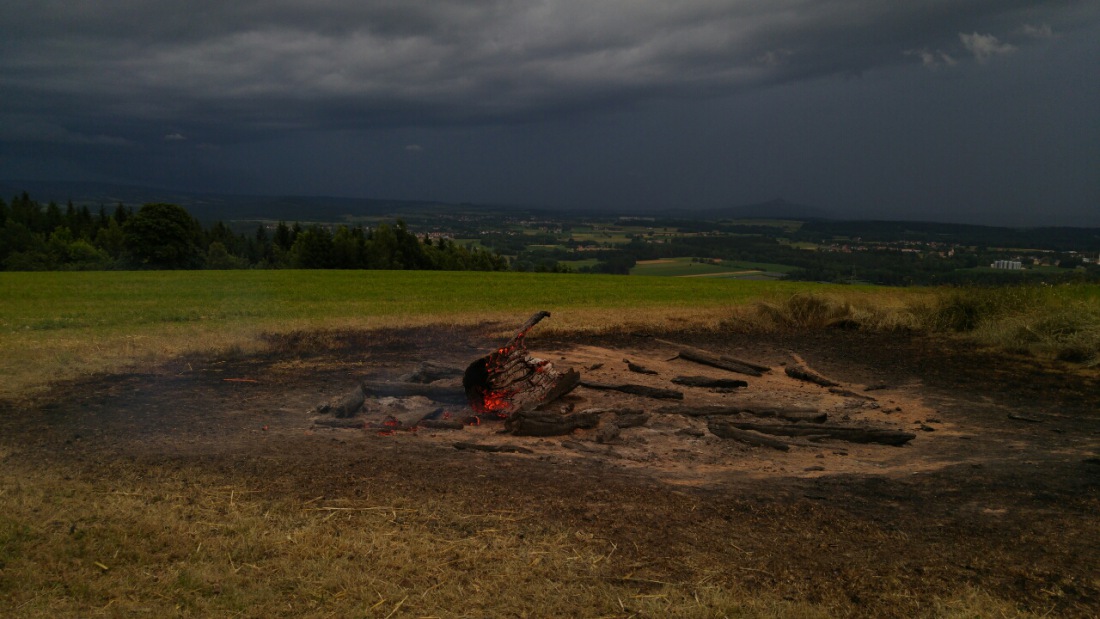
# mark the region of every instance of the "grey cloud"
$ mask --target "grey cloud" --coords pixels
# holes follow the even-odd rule
[[[38,2],[30,6],[0,8],[0,30],[9,47],[0,63],[0,85],[8,92],[26,92],[23,111],[60,109],[59,98],[81,98],[85,117],[122,117],[149,122],[177,121],[254,130],[467,122],[513,122],[579,108],[612,105],[649,98],[711,96],[759,85],[836,74],[855,74],[896,63],[906,49],[944,49],[963,23],[979,25],[1010,19],[1023,7],[1040,16],[1065,4],[986,0],[959,5],[950,1],[884,3],[868,0],[834,2],[693,0],[685,2],[626,0],[596,3],[578,0],[530,3],[498,1],[369,3],[356,1],[194,2],[113,1],[93,3]],[[1011,48],[993,37],[976,33],[961,40],[980,61]],[[935,62],[951,64],[947,52],[932,52]]]

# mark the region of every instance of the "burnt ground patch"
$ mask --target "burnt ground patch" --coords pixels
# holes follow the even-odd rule
[[[791,455],[707,438],[663,443],[662,433],[628,435],[614,458],[603,447],[579,453],[558,439],[508,438],[531,446],[533,454],[472,453],[453,449],[454,434],[418,432],[381,436],[368,431],[321,429],[310,425],[307,410],[367,376],[393,378],[421,359],[460,366],[493,347],[488,328],[424,329],[375,333],[298,334],[274,341],[266,354],[187,358],[139,372],[58,384],[33,401],[2,402],[0,426],[9,455],[30,465],[61,466],[85,478],[104,481],[145,469],[198,469],[249,483],[262,493],[334,498],[379,494],[450,501],[476,512],[503,508],[539,516],[532,521],[571,527],[613,542],[624,566],[621,576],[644,590],[648,581],[687,581],[701,573],[717,573],[728,582],[873,616],[909,616],[929,611],[931,600],[970,585],[1042,615],[1095,616],[1100,602],[1100,388],[1095,373],[987,352],[951,341],[845,332],[798,336],[675,334],[685,344],[727,351],[777,367],[797,356],[822,373],[851,385],[884,387],[873,392],[899,425],[927,424],[912,446],[863,448],[829,442]],[[668,351],[647,337],[621,335],[532,338],[530,349],[552,351],[556,363],[599,349],[635,359],[663,360]],[[463,430],[482,440],[494,440],[496,429]]]

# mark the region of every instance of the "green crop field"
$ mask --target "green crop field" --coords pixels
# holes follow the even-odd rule
[[[255,347],[264,333],[300,330],[362,329],[432,323],[466,324],[484,321],[520,323],[532,311],[547,309],[556,315],[549,328],[578,329],[613,328],[618,324],[675,321],[711,321],[728,308],[778,296],[837,287],[805,283],[714,281],[691,279],[558,274],[403,271],[278,271],[201,271],[0,273],[0,345],[6,353],[0,361],[1,394],[41,385],[52,379],[158,361],[191,351]]]
[[[631,271],[631,275],[650,276],[683,277],[689,276],[710,277],[726,276],[735,277],[746,272],[755,272],[766,271],[776,273],[787,273],[795,269],[786,265],[737,261],[723,261],[716,263],[701,263],[695,262],[689,257],[679,257],[670,259],[639,262]]]

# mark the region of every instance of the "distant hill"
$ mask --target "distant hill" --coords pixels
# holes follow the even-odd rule
[[[785,219],[804,220],[831,219],[830,213],[823,209],[816,207],[789,202],[781,198],[759,203],[694,211],[697,216],[707,219]]]

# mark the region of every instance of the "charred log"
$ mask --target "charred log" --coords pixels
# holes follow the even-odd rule
[[[674,378],[670,381],[675,384],[692,387],[726,389],[731,389],[744,388],[748,386],[747,381],[736,379],[718,379],[701,376],[681,376]]]
[[[915,438],[915,434],[898,430],[867,427],[826,424],[800,423],[782,424],[729,420],[724,422],[734,429],[751,430],[765,434],[785,436],[798,436],[818,438],[826,438],[857,443],[872,443],[896,446],[901,446]]]
[[[333,428],[346,429],[358,429],[366,427],[366,423],[363,419],[347,418],[329,418],[317,418],[313,420],[313,425]]]
[[[497,445],[485,444],[469,442],[455,442],[454,448],[460,450],[470,450],[487,452],[492,453],[522,453],[529,454],[534,452],[530,449],[520,446],[507,444]]]
[[[734,427],[728,423],[716,420],[711,420],[708,424],[708,428],[713,434],[721,438],[737,440],[751,445],[768,447],[782,451],[789,451],[790,447],[787,443],[773,437],[751,430],[745,430]]]
[[[679,391],[636,384],[611,384],[588,381],[580,381],[580,386],[591,389],[602,390],[612,390],[640,396],[658,399],[670,399],[683,400],[683,393]]]
[[[419,426],[427,429],[446,430],[462,430],[465,426],[461,421],[450,419],[424,419],[419,424]]]
[[[699,349],[682,349],[676,357],[689,361],[733,372],[756,377],[762,376],[763,370],[756,369],[761,366],[749,365],[737,360],[727,357],[720,357]]]
[[[641,374],[646,375],[656,375],[659,373],[657,371],[653,370],[632,362],[625,358],[624,361],[627,365],[628,370],[632,372]]]
[[[825,387],[836,387],[840,385],[806,368],[802,367],[789,366],[785,370],[786,375],[795,379],[816,384]]]
[[[559,436],[569,434],[578,429],[589,429],[597,426],[600,420],[599,414],[585,411],[564,415],[552,412],[522,411],[513,414],[505,420],[505,428],[514,435],[521,436]]]
[[[837,387],[829,387],[829,392],[840,396],[871,401],[875,401],[877,400],[873,397]]]
[[[772,407],[752,405],[722,406],[715,405],[713,406],[676,406],[662,407],[659,412],[667,414],[676,414],[695,417],[709,417],[749,415],[754,417],[767,418],[780,418],[788,421],[799,422],[822,423],[828,418],[828,413],[811,409]]]

